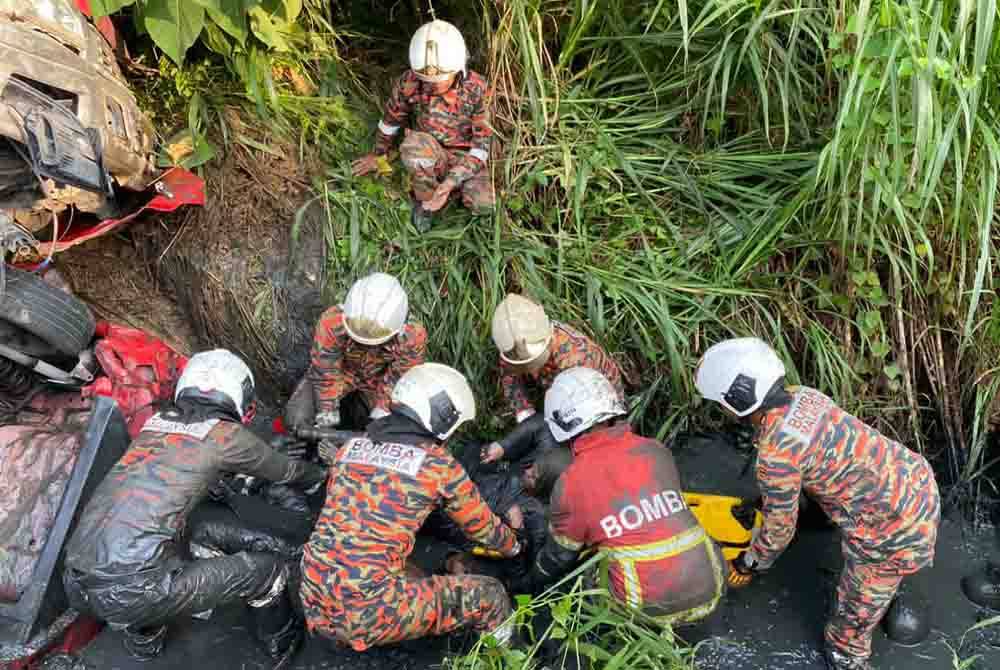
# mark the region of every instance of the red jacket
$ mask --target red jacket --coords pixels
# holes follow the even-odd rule
[[[620,600],[656,616],[668,616],[675,621],[700,619],[713,611],[724,589],[724,563],[720,553],[687,506],[681,493],[680,478],[671,452],[659,442],[633,434],[628,424],[622,423],[581,436],[570,445],[575,459],[554,486],[551,509],[552,541],[565,549],[580,551],[585,548],[598,548],[608,555],[609,589]]]

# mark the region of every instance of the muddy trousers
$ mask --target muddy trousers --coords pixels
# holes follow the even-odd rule
[[[420,579],[411,579],[401,576],[390,579],[373,592],[346,598],[346,589],[338,589],[345,597],[338,600],[331,590],[304,578],[300,590],[308,629],[312,632],[359,651],[378,646],[435,635],[442,635],[461,628],[469,628],[484,633],[493,633],[501,641],[506,641],[510,633],[503,625],[512,612],[510,601],[502,584],[490,576],[437,576]]]
[[[892,562],[878,563],[863,562],[846,556],[845,563],[838,586],[834,612],[825,629],[825,638],[828,645],[834,649],[852,657],[870,658],[873,632],[885,615],[905,575]]]
[[[135,631],[161,626],[175,619],[207,611],[219,607],[252,600],[268,592],[285,566],[280,558],[269,554],[242,552],[230,556],[185,562],[178,559],[168,561],[165,565],[130,575],[112,578],[90,576],[68,568],[63,578],[71,607],[106,621],[113,629]]]
[[[413,131],[408,133],[400,146],[401,161],[411,176],[412,187],[415,198],[422,202],[430,199],[437,187],[447,175],[457,156],[467,153],[461,150],[446,149],[429,133]],[[475,213],[484,215],[492,212],[495,204],[495,193],[488,166],[485,166],[459,187],[463,204]]]

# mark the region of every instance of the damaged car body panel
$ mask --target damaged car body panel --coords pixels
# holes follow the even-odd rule
[[[143,190],[157,176],[152,156],[153,128],[141,112],[117,64],[113,48],[103,34],[68,0],[0,0],[0,138],[0,209],[15,210],[15,219],[34,230],[49,222],[49,212],[58,213],[70,206],[105,217],[115,216],[113,189]]]

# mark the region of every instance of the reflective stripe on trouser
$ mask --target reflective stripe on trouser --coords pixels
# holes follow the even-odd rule
[[[434,191],[447,174],[456,156],[467,152],[460,150],[450,150],[445,148],[429,133],[414,131],[408,133],[400,146],[400,156],[403,164],[410,173],[414,195],[419,200],[424,201],[430,199]],[[460,185],[463,204],[475,213],[488,213],[492,211],[495,203],[495,193],[487,163],[478,173]]]
[[[712,598],[706,602],[683,611],[655,617],[657,621],[666,624],[684,623],[697,621],[711,614],[717,606],[724,592],[725,577],[724,568],[717,551],[712,541],[699,525],[667,540],[643,545],[636,545],[610,548],[605,551],[606,556],[620,565],[624,579],[626,603],[632,607],[641,608],[644,604],[642,587],[636,567],[637,563],[660,561],[673,557],[688,551],[704,549],[712,566],[713,574],[715,578],[715,588]],[[603,586],[608,587],[606,569],[602,569]]]
[[[838,586],[835,611],[825,630],[826,642],[837,650],[852,657],[867,658],[871,655],[872,634],[875,628],[883,618],[895,595],[904,576],[895,565],[889,562],[879,563],[860,562],[850,557],[845,557],[845,563]]]
[[[433,635],[440,635],[462,628],[469,628],[484,633],[492,633],[503,643],[510,635],[510,629],[503,626],[512,613],[510,601],[502,584],[494,578],[483,576],[436,576],[425,579],[410,579],[403,577],[393,579],[363,598],[345,598],[339,601],[323,586],[303,581],[300,590],[308,628],[311,632],[329,637],[360,651],[373,647]]]

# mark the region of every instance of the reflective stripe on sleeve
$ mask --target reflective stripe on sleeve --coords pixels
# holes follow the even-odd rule
[[[483,162],[486,162],[489,156],[488,151],[478,148],[474,148],[469,150],[469,155]]]
[[[392,136],[398,133],[400,129],[400,126],[389,125],[380,120],[378,124],[378,129],[383,135]]]

